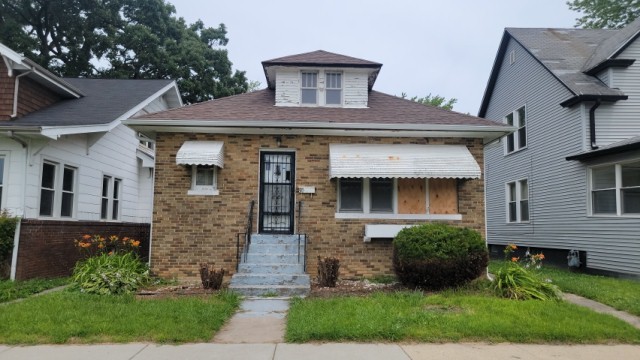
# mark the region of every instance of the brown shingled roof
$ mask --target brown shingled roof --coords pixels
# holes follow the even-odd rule
[[[268,89],[264,89],[250,93],[242,94],[208,101],[183,107],[141,116],[136,119],[166,120],[238,121],[291,122],[308,122],[336,123],[335,129],[341,129],[340,124],[371,124],[460,125],[483,126],[501,126],[496,122],[435,107],[425,105],[376,91],[369,92],[368,108],[301,107],[291,107],[275,106],[275,91]]]
[[[319,50],[310,52],[287,56],[274,59],[268,60],[262,62],[263,66],[278,65],[327,66],[346,67],[381,67],[382,64],[375,62],[339,54],[329,52],[322,50]]]

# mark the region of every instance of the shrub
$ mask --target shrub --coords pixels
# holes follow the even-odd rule
[[[148,283],[150,279],[147,265],[141,261],[139,257],[133,253],[129,252],[121,254],[107,254],[103,253],[89,258],[76,264],[72,277],[72,283],[83,292],[102,295],[115,294],[122,294],[134,292],[140,287]]]
[[[457,227],[439,223],[432,223],[402,229],[393,241],[394,250],[393,259],[394,269],[400,282],[408,286],[434,290],[462,285],[480,276],[488,264],[488,253],[484,240],[478,232],[469,228]]]
[[[209,266],[209,264],[205,263],[200,263],[200,272],[202,284],[204,289],[211,289],[216,290],[220,289],[224,278],[225,270],[221,268],[219,271],[215,270],[213,266]]]
[[[6,209],[0,212],[0,278],[8,277],[8,273],[4,274],[9,271],[9,261],[13,248],[15,231],[19,218],[10,216]]]
[[[323,258],[318,255],[318,278],[319,286],[326,287],[335,287],[338,279],[340,263],[339,259],[332,257],[327,257]]]

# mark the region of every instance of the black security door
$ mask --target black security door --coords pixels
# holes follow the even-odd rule
[[[295,154],[291,152],[261,152],[260,187],[260,199],[259,232],[264,233],[269,233],[292,234],[294,221],[294,194],[295,164]]]

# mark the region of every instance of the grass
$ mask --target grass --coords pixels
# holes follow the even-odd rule
[[[527,300],[520,301],[497,298],[477,291],[456,292],[452,291],[426,296],[418,292],[403,292],[391,294],[376,293],[368,297],[340,297],[325,299],[293,299],[288,318],[286,340],[290,342],[323,341],[416,341],[439,342],[476,341],[530,343],[640,343],[640,330],[610,316],[604,315],[564,302]]]
[[[14,281],[4,280],[0,281],[0,303],[6,302],[27,297],[45,290],[67,284],[68,278],[57,278],[55,279],[38,279],[23,281]]]
[[[582,296],[602,303],[610,306],[616,309],[628,312],[640,317],[640,281],[593,275],[571,272],[567,270],[551,267],[542,267],[539,271],[541,275],[552,280],[562,291]],[[490,271],[495,272],[501,265],[503,261],[490,261]]]
[[[221,293],[215,296],[156,299],[137,299],[132,296],[106,296],[92,295],[69,291],[63,291],[32,298],[0,308],[0,343],[7,344],[76,343],[102,343],[143,342],[176,343],[209,341],[213,335],[235,311],[239,303],[239,297],[230,293]]]

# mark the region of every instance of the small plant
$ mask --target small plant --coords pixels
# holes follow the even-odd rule
[[[222,267],[219,271],[215,270],[214,267],[206,263],[200,263],[200,274],[203,288],[217,290],[221,288],[225,271]]]
[[[488,258],[488,253],[485,242],[477,231],[468,228],[452,226],[440,223],[432,223],[403,229],[393,241],[394,251],[393,259],[394,269],[401,283],[413,287],[437,290],[446,288],[459,286],[479,277],[487,266]]]
[[[72,277],[72,283],[83,292],[94,294],[107,295],[112,295],[130,293],[135,291],[140,287],[146,285],[150,280],[148,268],[146,264],[142,262],[138,256],[131,252],[121,254],[107,254],[103,253],[99,255],[90,257],[83,261],[78,262],[74,269]]]
[[[269,298],[278,297],[278,293],[272,290],[270,290],[265,293],[261,295],[261,296],[265,298]]]
[[[516,244],[509,244],[504,248],[505,259],[505,263],[497,272],[492,286],[496,293],[502,297],[513,299],[524,300],[534,299],[541,300],[557,300],[561,298],[561,293],[558,287],[540,278],[541,277],[530,270],[533,269],[541,269],[544,256],[542,253],[532,255],[528,249],[523,260],[512,255],[517,248]]]
[[[338,279],[339,274],[340,262],[338,258],[332,257],[323,257],[318,256],[318,282],[321,287],[335,287]]]
[[[11,216],[6,209],[1,211],[0,212],[0,278],[8,278],[9,262],[12,253],[14,242],[14,237],[16,228],[19,218]]]

